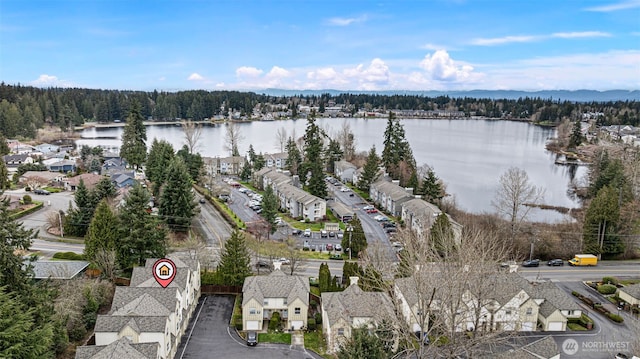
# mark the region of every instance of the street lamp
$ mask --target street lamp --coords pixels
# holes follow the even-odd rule
[[[349,233],[349,260],[352,260],[352,242],[351,244],[353,228],[350,224],[346,229]]]

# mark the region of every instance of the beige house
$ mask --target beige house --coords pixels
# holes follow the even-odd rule
[[[378,326],[385,318],[391,318],[395,316],[392,301],[386,293],[382,292],[365,292],[357,285],[358,277],[350,277],[350,286],[341,292],[336,292],[322,293],[321,299],[322,303],[322,309],[323,333],[327,342],[327,352],[332,353],[338,350],[341,342],[351,337],[352,329],[365,326],[371,328]]]
[[[390,182],[384,179],[381,179],[371,184],[369,192],[370,197],[373,202],[379,205],[380,208],[390,213],[394,216],[399,217],[402,212],[402,204],[405,202],[415,198],[412,193],[414,189],[406,189],[400,186],[398,181],[392,181]]]
[[[617,293],[620,299],[632,305],[639,306],[640,304],[640,283],[631,285],[618,289]]]
[[[243,300],[242,304],[243,320],[243,330],[263,330],[264,323],[268,323],[274,312],[279,312],[284,328],[299,329],[306,327],[308,313],[310,288],[308,279],[300,276],[290,276],[284,273],[276,266],[275,270],[266,276],[252,276],[246,278],[243,287]]]
[[[573,319],[580,318],[582,311],[581,307],[569,296],[552,282],[548,281],[545,282],[533,283],[533,293],[539,305],[538,321],[540,324],[540,329],[544,331],[567,331],[567,319]]]

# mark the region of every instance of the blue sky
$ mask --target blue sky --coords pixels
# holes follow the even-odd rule
[[[224,89],[253,90],[268,88],[296,89],[379,90],[460,90],[483,89],[541,90],[566,89],[640,89],[640,0],[509,0],[316,1],[294,0],[248,1],[79,0],[59,1],[0,0],[0,80],[12,84],[144,90]]]

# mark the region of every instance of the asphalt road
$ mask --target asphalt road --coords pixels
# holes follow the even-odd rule
[[[33,200],[45,202],[43,208],[33,213],[23,217],[21,219],[25,228],[35,229],[40,231],[39,236],[41,238],[47,238],[46,229],[48,223],[47,216],[57,214],[59,210],[67,211],[70,203],[74,205],[74,193],[65,191],[48,195],[38,195],[32,192],[25,192],[23,188],[17,190],[5,191],[6,194],[10,194],[22,197],[26,194],[29,194]]]
[[[212,204],[208,202],[203,203],[199,203],[200,207],[200,213],[196,218],[198,224],[205,240],[207,247],[222,248],[225,240],[230,237],[232,231],[231,227]],[[198,195],[197,200],[201,199]]]
[[[536,268],[531,268],[519,267],[518,272],[522,276],[529,280],[549,280],[563,282],[567,282],[589,280],[599,280],[606,276],[614,276],[622,279],[630,277],[640,277],[640,262],[634,261],[625,262],[623,261],[617,261],[613,262],[601,261],[596,267],[572,267],[567,265],[560,267],[549,267],[544,264]]]
[[[242,338],[237,335],[235,329],[229,326],[233,308],[234,298],[230,296],[203,296],[200,301],[185,334],[181,339],[175,359],[187,359],[204,358],[208,359],[223,358],[263,359],[268,358],[299,358],[303,359],[322,358],[308,351],[303,348],[292,347],[288,345],[264,343],[260,343],[254,347],[248,347]]]

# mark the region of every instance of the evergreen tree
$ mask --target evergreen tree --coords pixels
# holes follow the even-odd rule
[[[430,240],[436,251],[443,257],[449,254],[455,247],[455,239],[452,227],[448,217],[445,213],[440,213],[436,219],[430,230]]]
[[[94,197],[92,203],[93,204],[98,203],[104,199],[113,199],[117,194],[117,190],[115,186],[111,180],[106,177],[102,177],[96,185],[94,189],[91,193]]]
[[[94,261],[96,253],[100,250],[115,250],[119,234],[118,231],[119,226],[118,222],[118,218],[109,206],[106,200],[102,200],[97,207],[88,229],[85,239],[85,245],[84,254],[88,260]]]
[[[252,173],[252,168],[249,162],[250,161],[245,160],[243,166],[241,170],[240,177],[243,181],[248,181],[251,179]]]
[[[332,278],[329,267],[328,267],[327,263],[324,262],[320,264],[319,270],[319,274],[318,279],[320,292],[327,292],[331,291],[331,284]]]
[[[384,134],[384,148],[382,154],[382,162],[387,172],[392,178],[400,180],[400,185],[407,186],[412,173],[416,170],[416,166],[412,151],[408,142],[405,137],[405,132],[402,125],[393,112],[390,112]]]
[[[160,221],[148,211],[151,197],[150,193],[140,185],[135,185],[129,192],[125,199],[125,203],[119,212],[119,239],[116,245],[118,250],[117,252],[118,262],[122,268],[130,268],[136,265],[144,265],[147,258],[163,258],[166,254],[166,239],[167,231]]]
[[[173,147],[168,141],[164,140],[159,141],[154,138],[148,157],[145,168],[146,177],[152,182],[152,190],[154,196],[158,196],[160,192],[160,188],[164,184],[167,174],[169,164],[174,157],[175,156]]]
[[[413,189],[414,193],[418,193],[416,192],[419,191],[419,183],[417,175],[417,171],[414,166],[411,171],[410,177],[409,177],[407,181],[406,186]]]
[[[302,164],[302,156],[293,138],[289,137],[286,147],[286,149],[288,156],[286,162],[286,168],[294,175],[299,174],[299,170]]]
[[[10,153],[10,149],[7,142],[6,138],[0,132],[0,156],[8,155]]]
[[[225,242],[223,251],[221,255],[220,263],[217,268],[217,272],[220,273],[224,281],[225,285],[236,286],[242,286],[246,277],[250,276],[252,274],[250,266],[250,257],[249,252],[246,246],[244,234],[238,230],[234,230],[232,233],[230,238]]]
[[[167,174],[166,182],[160,197],[159,214],[164,220],[171,230],[178,232],[185,232],[189,229],[192,219],[196,213],[196,207],[195,198],[192,189],[192,181],[182,158],[176,157],[170,163]]]
[[[304,152],[304,161],[301,167],[301,172],[302,180],[306,179],[308,192],[320,198],[325,198],[327,194],[327,189],[323,171],[324,165],[322,159],[323,145],[321,129],[316,125],[314,116],[312,114],[309,118],[304,138],[305,143]]]
[[[373,333],[365,326],[358,328],[353,328],[351,335],[348,339],[340,344],[340,348],[337,354],[338,359],[360,359],[364,358],[371,359],[385,359],[391,357],[392,353],[385,350],[385,346],[383,340]]]
[[[278,211],[278,200],[276,196],[273,191],[272,187],[267,185],[261,202],[262,210],[261,214],[266,221],[269,225],[271,235],[276,232],[276,226],[275,219],[277,215]]]
[[[8,169],[4,161],[0,159],[0,194],[1,194],[5,191],[3,190],[10,188],[11,183],[8,178],[9,174]]]
[[[177,156],[182,158],[187,168],[187,170],[193,182],[197,183],[202,173],[204,166],[204,161],[199,153],[191,153],[186,145],[184,145],[181,150],[177,151]]]
[[[29,273],[23,269],[23,258],[15,253],[18,251],[25,251],[29,249],[32,240],[36,238],[36,233],[31,229],[24,228],[22,222],[18,222],[10,217],[9,208],[9,200],[3,196],[0,200],[0,268],[0,287],[6,286],[13,291],[22,291],[28,286],[29,280]]]
[[[250,162],[252,166],[254,166],[256,159],[257,156],[252,144],[250,144],[249,147],[248,152],[249,162]]]
[[[27,359],[53,357],[52,347],[54,343],[54,327],[52,323],[42,323],[42,325],[36,325],[37,312],[38,308],[30,307],[24,303],[22,298],[15,293],[7,292],[7,287],[0,287],[0,358],[6,358]]]
[[[572,131],[570,136],[569,141],[568,147],[571,149],[574,149],[578,147],[584,140],[584,136],[582,135],[581,126],[581,121],[579,118],[574,121]]]
[[[434,204],[439,205],[441,200],[444,196],[444,192],[441,181],[435,174],[435,172],[430,167],[426,175],[423,179],[422,184],[420,191],[422,195],[422,199],[430,203]]]
[[[330,139],[326,153],[327,172],[331,173],[335,173],[335,162],[340,161],[343,157],[343,152],[340,143],[334,139]]]
[[[617,254],[623,252],[624,248],[617,233],[617,227],[620,216],[619,191],[611,187],[605,186],[599,190],[596,196],[590,203],[586,211],[583,230],[584,247],[585,253]]]
[[[341,244],[343,248],[350,248],[352,258],[357,258],[359,252],[364,251],[367,247],[367,243],[363,228],[361,222],[357,216],[358,215],[354,215],[352,220],[347,224],[351,227],[351,231],[345,231]]]
[[[85,185],[83,180],[80,181],[74,194],[75,208],[70,208],[64,222],[64,230],[66,234],[74,236],[84,237],[92,218],[96,203],[95,198]]]
[[[342,282],[345,287],[347,287],[351,284],[350,279],[350,277],[360,277],[361,273],[361,269],[357,262],[347,261],[345,261],[343,265],[343,271]]]
[[[376,152],[375,145],[373,145],[369,152],[368,156],[358,183],[357,185],[359,189],[368,193],[370,188],[371,184],[376,181],[379,175],[378,167],[380,162],[380,160]]]
[[[266,166],[266,162],[264,157],[261,152],[260,154],[255,156],[255,158],[253,162],[253,172],[258,171]]]
[[[135,99],[131,104],[131,106],[122,137],[122,145],[120,149],[120,155],[131,165],[137,170],[141,165],[145,163],[146,157],[146,129],[143,123],[143,117],[140,111],[140,105]]]

